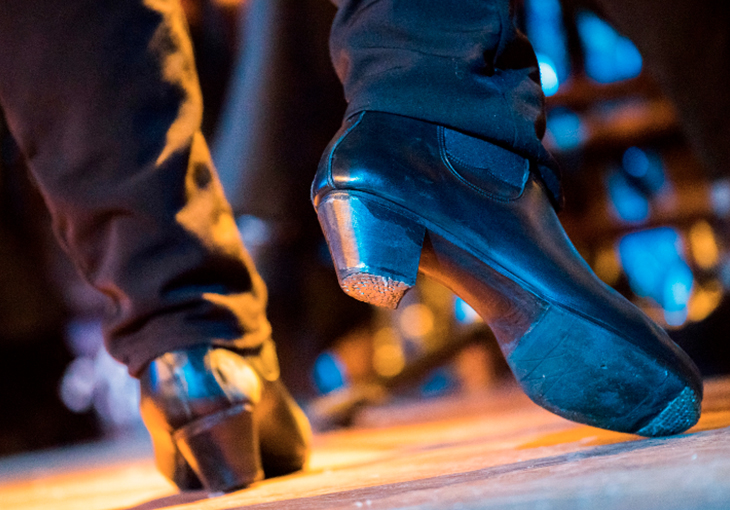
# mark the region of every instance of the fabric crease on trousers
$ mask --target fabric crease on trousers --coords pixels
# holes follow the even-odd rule
[[[185,20],[178,0],[6,0],[0,6],[0,107],[50,210],[57,236],[86,280],[108,297],[111,304],[104,326],[107,349],[136,376],[150,360],[168,351],[205,343],[256,349],[272,332],[265,315],[266,290],[240,240],[235,223],[200,130],[202,101]],[[545,121],[537,64],[528,40],[513,27],[509,0],[340,0],[329,47],[352,114],[365,110],[378,110],[434,122],[490,141],[533,160],[556,204],[561,200],[557,168],[541,142]]]

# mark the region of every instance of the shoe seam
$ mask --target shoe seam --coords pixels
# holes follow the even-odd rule
[[[470,163],[453,153],[449,151],[448,147],[445,147],[446,143],[446,137],[444,134],[444,150],[448,158],[463,166],[472,170],[489,170],[489,167],[485,166],[480,166],[474,165]],[[499,181],[504,183],[510,186],[515,186],[510,182],[506,181],[500,177],[493,175],[493,177]],[[521,158],[525,160],[525,166],[528,171],[530,167],[530,162],[525,158]],[[527,180],[527,175],[522,180],[520,187],[524,187]]]
[[[452,160],[469,169],[478,170],[484,170],[488,171],[490,167],[480,167],[467,162],[463,159],[449,151],[448,148],[444,147],[445,154],[448,159]],[[525,173],[519,188],[524,191],[524,188],[529,177],[530,162],[526,158],[522,158],[525,160]],[[497,176],[493,176],[493,178],[510,186],[516,187],[511,183]],[[443,137],[445,146],[445,134]]]
[[[487,191],[472,183],[462,176],[453,166],[449,160],[449,156],[446,149],[444,130],[444,126],[438,126],[437,135],[440,158],[444,164],[449,170],[451,174],[474,191],[488,198],[505,203],[513,202],[521,198],[524,194],[526,186],[525,185],[529,176],[529,170],[527,173],[519,193],[514,197],[504,197]]]
[[[360,112],[357,120],[349,127],[344,131],[340,137],[334,144],[330,152],[327,163],[327,180],[328,184],[333,190],[337,188],[334,181],[332,167],[334,156],[337,149],[342,143],[346,137],[350,134],[355,127],[357,127],[362,120],[366,112],[366,111]]]

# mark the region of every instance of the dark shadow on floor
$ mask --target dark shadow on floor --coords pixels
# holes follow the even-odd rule
[[[166,508],[172,506],[192,503],[203,500],[208,498],[208,494],[204,491],[199,491],[183,492],[149,501],[136,506],[118,510],[156,510]]]

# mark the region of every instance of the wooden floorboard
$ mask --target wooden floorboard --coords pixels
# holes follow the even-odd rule
[[[0,459],[0,508],[4,510],[117,510],[121,509],[230,510],[250,507],[259,510],[316,509],[568,509],[686,510],[730,509],[730,391],[730,378],[707,382],[702,420],[690,433],[670,438],[645,439],[574,424],[536,407],[515,388],[506,388],[479,395],[462,396],[415,402],[397,402],[361,413],[355,428],[317,435],[310,465],[305,472],[262,482],[242,491],[211,499],[201,492],[179,494],[155,471],[148,442],[140,437]]]

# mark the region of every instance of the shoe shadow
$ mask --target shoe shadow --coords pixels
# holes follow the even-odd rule
[[[576,443],[583,447],[593,447],[644,440],[641,436],[604,430],[582,425],[578,425],[572,428],[553,433],[548,433],[533,441],[520,445],[518,449],[528,449]],[[682,435],[711,431],[725,428],[730,426],[730,409],[726,405],[712,405],[718,402],[712,402],[707,405],[703,405],[703,410],[699,422]]]
[[[173,506],[198,502],[209,498],[208,493],[202,490],[198,491],[183,492],[176,494],[156,499],[131,507],[117,510],[156,510]]]

